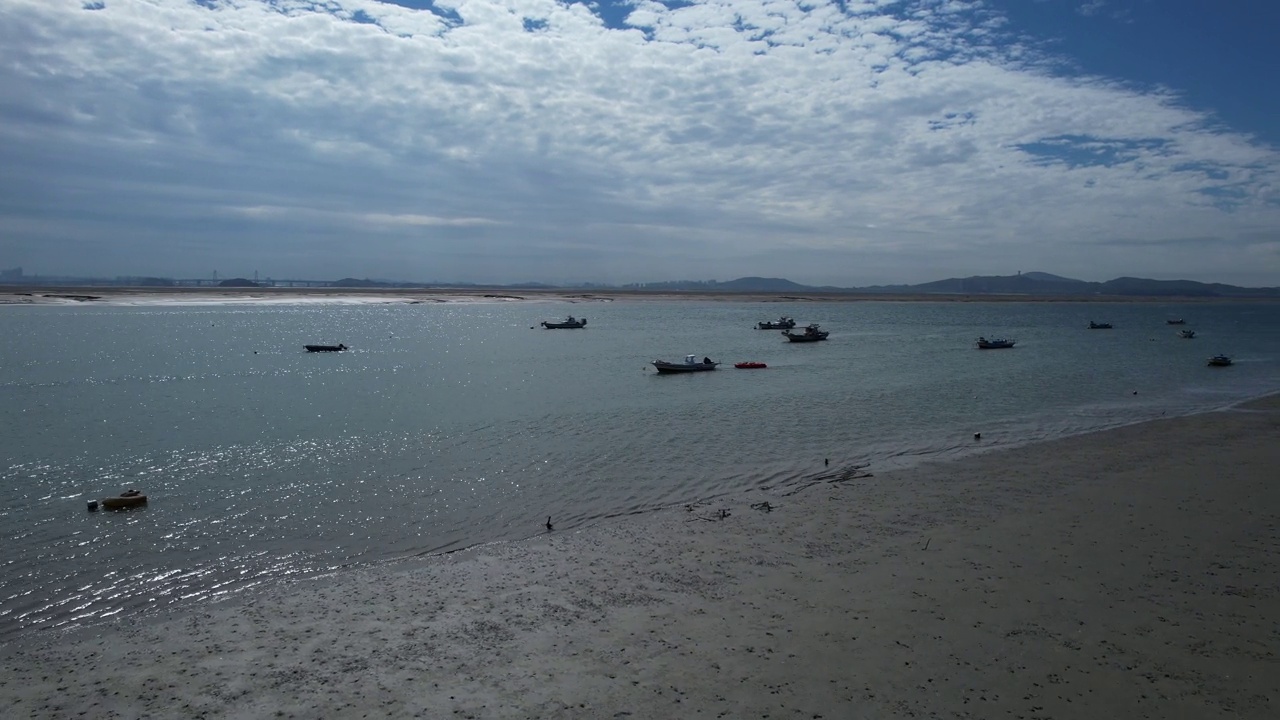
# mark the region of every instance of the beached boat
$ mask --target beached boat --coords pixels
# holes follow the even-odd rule
[[[683,362],[673,363],[661,360],[656,360],[652,362],[657,372],[662,374],[695,372],[715,370],[719,363],[711,361],[709,357],[705,357],[700,361],[693,355],[686,355]]]
[[[1187,329],[1179,330],[1179,337],[1186,339],[1193,339],[1196,334],[1194,330]]]
[[[796,322],[793,318],[782,316],[777,321],[762,321],[757,323],[757,329],[764,330],[773,330],[790,329],[795,327]]]
[[[1166,322],[1171,325],[1180,325],[1185,324],[1185,320],[1180,318],[1176,319],[1168,319]]]
[[[1001,338],[987,338],[979,336],[975,344],[978,349],[1005,349],[1014,347],[1017,340]]]
[[[1099,323],[1091,321],[1089,323],[1089,329],[1112,329],[1113,325],[1110,323]]]
[[[577,329],[585,327],[587,323],[587,318],[578,319],[571,315],[560,321],[545,321],[541,322],[542,326],[547,329]]]
[[[782,333],[790,342],[810,342],[826,340],[829,334],[828,331],[821,330],[818,324],[814,323],[805,327],[802,333],[793,333],[785,329]]]
[[[767,368],[766,364],[762,362],[755,362],[750,361],[746,362],[739,362],[734,364],[734,367],[738,369],[760,369]]]
[[[349,348],[343,344],[336,345],[305,345],[306,350],[309,352],[333,352],[344,351]]]
[[[126,509],[141,506],[147,504],[147,496],[136,490],[129,490],[118,496],[105,498],[101,502],[102,507],[106,509]]]
[[[1219,367],[1232,365],[1232,361],[1230,357],[1219,354],[1208,359],[1207,364],[1210,366],[1215,366]]]

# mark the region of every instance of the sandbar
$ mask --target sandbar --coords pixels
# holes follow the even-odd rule
[[[182,612],[136,616],[56,634],[26,636],[0,647],[0,705],[10,717],[57,718],[173,717],[674,718],[1280,718],[1280,493],[1280,396],[1210,413],[1151,422],[885,473],[872,468],[825,468],[819,458],[808,486],[743,495],[575,528],[540,529],[545,517],[531,517],[529,539],[290,582]]]

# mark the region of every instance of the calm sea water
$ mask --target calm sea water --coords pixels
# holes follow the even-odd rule
[[[1168,414],[1196,413],[1280,389],[1280,306],[1273,304],[761,303],[666,302],[150,307],[0,307],[0,428],[0,639],[128,613],[206,601],[271,580],[537,534],[549,514],[560,532],[614,516],[747,491],[777,491],[846,465],[870,463],[872,470],[1093,430]],[[793,345],[753,324],[785,313],[831,330],[828,342]],[[689,354],[726,361],[721,371],[658,377],[647,362]],[[88,513],[85,503],[133,486],[151,495],[145,510]],[[531,329],[568,311],[589,317],[586,330]],[[980,334],[1017,337],[1014,350],[977,351],[972,340]],[[347,343],[350,352],[307,354],[304,343]],[[1185,317],[1198,338],[1179,340],[1170,317]],[[1231,368],[1207,368],[1204,359],[1221,351],[1236,358]],[[767,370],[734,370],[739,360],[766,361]],[[1114,331],[1085,330],[1090,319],[1115,323]]]

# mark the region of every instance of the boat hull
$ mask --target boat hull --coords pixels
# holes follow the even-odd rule
[[[304,346],[308,352],[334,352],[345,351],[347,348],[343,343],[338,345],[306,345]]]
[[[712,364],[700,363],[691,364],[683,363],[669,363],[661,361],[653,361],[653,365],[659,374],[674,374],[711,371],[715,370],[719,363],[710,363]]]
[[[980,337],[974,344],[979,349],[1009,349],[1014,347],[1016,340],[1009,340],[998,338],[994,338],[989,340],[984,337]]]
[[[738,369],[763,369],[767,367],[766,363],[756,362],[742,362],[738,363],[735,363],[734,367]]]
[[[549,321],[544,321],[540,324],[546,329],[579,329],[584,328],[587,323],[586,317],[580,319],[566,320],[557,322]]]
[[[103,508],[112,510],[125,509],[142,506],[147,504],[147,495],[138,494],[140,495],[109,497],[102,500],[101,505]]]

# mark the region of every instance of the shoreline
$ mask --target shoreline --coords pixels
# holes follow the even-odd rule
[[[835,474],[755,509],[756,494],[611,520],[585,528],[290,582],[198,609],[132,619],[0,644],[0,702],[32,717],[97,716],[338,716],[365,713],[435,717],[673,717],[702,713],[782,717],[901,717],[934,713],[953,715],[1275,717],[1280,699],[1268,681],[1280,665],[1280,638],[1273,621],[1280,608],[1280,571],[1272,558],[1280,499],[1270,471],[1280,459],[1280,442],[1257,442],[1280,431],[1280,396],[1272,395],[1219,411],[1141,423],[868,476]]]
[[[143,306],[257,304],[405,304],[503,302],[560,302],[573,303],[627,301],[641,302],[687,301],[770,302],[775,303],[878,302],[1005,303],[1009,302],[1178,304],[1280,302],[1280,298],[1264,297],[1133,296],[1075,296],[838,293],[834,292],[783,293],[754,292],[605,290],[591,291],[566,289],[448,288],[233,288],[191,287],[169,288],[0,286],[0,306]]]

